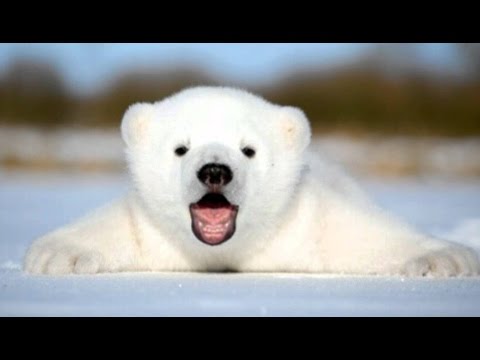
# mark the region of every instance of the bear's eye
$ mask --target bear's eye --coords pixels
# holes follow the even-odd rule
[[[243,154],[249,158],[253,158],[256,152],[253,148],[247,146],[243,148],[242,149]]]
[[[174,151],[177,156],[181,156],[185,155],[188,151],[188,148],[185,146],[179,146],[174,150],[176,151]]]

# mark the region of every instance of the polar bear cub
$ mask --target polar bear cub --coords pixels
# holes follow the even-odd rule
[[[31,246],[25,258],[24,269],[32,274],[57,274],[132,271],[193,271],[300,272],[424,276],[450,276],[479,274],[480,265],[476,254],[468,248],[422,235],[374,205],[357,185],[333,165],[318,156],[308,160],[307,149],[311,135],[308,119],[300,109],[277,105],[242,90],[220,87],[197,87],[184,90],[159,102],[134,104],[125,113],[121,126],[131,180],[131,191],[122,198],[90,213],[85,217],[36,240]]]

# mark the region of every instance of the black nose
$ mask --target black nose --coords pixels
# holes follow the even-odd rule
[[[221,164],[210,163],[205,165],[198,171],[197,176],[200,181],[206,185],[210,187],[216,188],[227,185],[233,178],[233,174],[229,167],[225,165]]]

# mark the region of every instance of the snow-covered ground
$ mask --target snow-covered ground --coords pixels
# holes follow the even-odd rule
[[[362,174],[403,175],[421,174],[420,175],[459,177],[472,176],[480,177],[480,137],[458,138],[411,137],[391,136],[371,136],[355,137],[330,134],[313,137],[312,149],[320,150],[331,158],[345,165],[353,172]],[[52,130],[23,127],[0,126],[0,164],[20,167],[53,168],[57,169],[74,168],[120,170],[124,168],[123,144],[119,129],[87,129],[63,128]]]
[[[35,238],[81,215],[86,211],[121,194],[127,187],[126,179],[120,175],[82,174],[58,174],[10,173],[0,171],[0,316],[23,315],[271,315],[480,315],[480,278],[456,279],[415,279],[295,274],[170,274],[148,273],[53,277],[24,275],[21,271],[21,261],[29,243]],[[362,180],[363,184],[373,197],[385,207],[427,232],[480,248],[480,181],[444,181],[418,178],[398,180]]]

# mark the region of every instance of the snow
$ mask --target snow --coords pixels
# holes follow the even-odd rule
[[[389,174],[425,174],[445,177],[480,176],[480,137],[470,137],[458,139],[452,138],[386,136],[373,136],[356,137],[325,134],[313,138],[312,149],[321,151],[330,158],[343,164],[353,172],[364,174],[372,173]],[[93,129],[61,128],[53,130],[40,130],[36,128],[13,126],[0,126],[0,163],[34,164],[59,168],[93,166],[121,170],[125,167],[123,145],[119,129]]]
[[[2,274],[0,315],[44,315],[67,316],[71,315],[172,316],[200,316],[209,315],[228,316],[323,315],[327,316],[350,315],[480,315],[479,305],[480,291],[478,280],[468,279],[428,280],[422,279],[412,280],[308,275],[228,274],[123,274],[49,278],[45,277],[30,277],[13,272]]]
[[[182,316],[228,316],[292,316],[317,315],[330,316],[435,315],[458,316],[469,315],[480,316],[480,278],[444,279],[421,279],[303,274],[259,274],[129,273],[86,276],[64,276],[54,277],[25,275],[21,270],[22,258],[30,242],[37,237],[84,214],[88,210],[122,194],[128,185],[125,176],[75,173],[49,174],[10,172],[0,172],[0,316],[93,316],[106,315],[137,316],[141,315]],[[382,180],[378,179],[362,179],[364,186],[381,205],[428,233],[473,246],[480,250],[480,184],[478,180],[444,181],[427,178],[396,180]]]
[[[41,130],[36,128],[13,126],[0,126],[0,160],[11,158],[26,162],[45,161],[53,162],[61,165],[76,164],[82,164],[92,162],[113,164],[119,167],[123,166],[124,159],[123,144],[119,130],[79,129],[62,128],[54,130]]]

